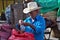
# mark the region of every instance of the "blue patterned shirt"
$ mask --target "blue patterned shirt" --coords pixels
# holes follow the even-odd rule
[[[33,23],[31,17],[29,17],[23,21],[26,22],[27,22],[34,25],[36,31],[34,31],[31,27],[27,26],[25,28],[25,32],[33,33],[34,34],[35,40],[44,40],[44,32],[45,28],[46,24],[45,26],[45,21],[43,17],[39,15],[38,14],[34,20],[34,21]]]

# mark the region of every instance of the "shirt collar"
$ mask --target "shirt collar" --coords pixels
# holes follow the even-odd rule
[[[33,23],[35,21],[30,15],[30,19]]]

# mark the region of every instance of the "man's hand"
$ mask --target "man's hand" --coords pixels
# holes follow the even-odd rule
[[[23,21],[24,20],[19,20],[19,25],[29,26],[33,29],[35,30],[33,31],[36,31],[34,25]]]
[[[19,25],[21,25],[25,22],[23,20],[19,20]]]
[[[24,22],[23,20],[19,20],[19,25],[29,26],[30,23]]]

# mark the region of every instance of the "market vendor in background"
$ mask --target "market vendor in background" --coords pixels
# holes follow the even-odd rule
[[[1,12],[1,19],[2,21],[6,21],[5,13],[3,12]]]
[[[19,30],[20,25],[23,25],[25,28],[24,32],[25,31],[26,32],[33,33],[35,38],[35,40],[44,40],[44,32],[45,28],[46,24],[45,26],[45,21],[43,17],[39,14],[39,9],[42,7],[38,7],[37,3],[35,2],[30,2],[27,4],[27,8],[26,8],[22,11],[26,14],[29,14],[31,16],[27,18],[23,21],[24,20],[19,20],[19,24],[16,25],[16,26]],[[23,26],[22,29],[24,29]]]

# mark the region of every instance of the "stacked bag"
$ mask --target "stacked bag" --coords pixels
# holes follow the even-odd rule
[[[0,40],[8,40],[8,39],[11,34],[12,27],[8,24],[0,24],[0,37],[1,39]]]
[[[13,28],[12,33],[8,40],[35,40],[34,37],[35,36],[31,33],[24,32],[18,31],[14,29]]]

